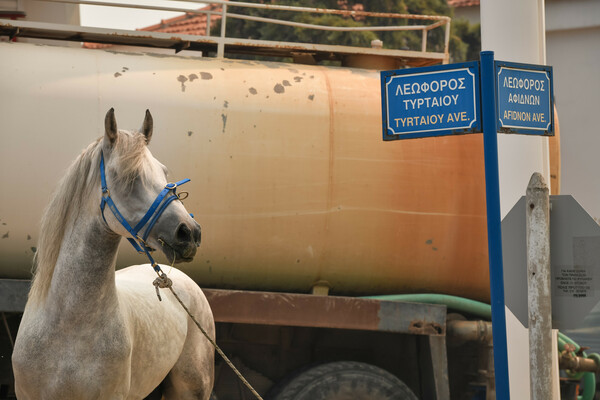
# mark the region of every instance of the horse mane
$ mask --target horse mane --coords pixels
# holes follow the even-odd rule
[[[28,300],[35,302],[44,300],[48,293],[66,229],[83,211],[99,213],[99,209],[101,190],[99,166],[103,140],[99,138],[85,149],[81,153],[66,170],[45,210],[41,221],[40,232],[37,249],[33,262],[33,278]],[[138,132],[120,131],[111,151],[111,156],[119,159],[119,172],[109,186],[122,186],[131,187],[136,178],[141,177],[142,183],[146,181],[143,167],[146,160],[146,141],[144,136]],[[94,205],[98,210],[94,211]]]

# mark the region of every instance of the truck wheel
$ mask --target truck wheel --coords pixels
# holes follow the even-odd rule
[[[414,393],[399,379],[385,370],[365,363],[344,361],[325,364],[314,367],[304,371],[288,380],[279,384],[270,392],[269,399],[274,400],[418,400]]]

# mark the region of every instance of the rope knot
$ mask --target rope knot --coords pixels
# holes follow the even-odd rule
[[[153,281],[153,285],[155,286],[157,296],[160,302],[162,299],[159,292],[159,288],[171,288],[173,283],[171,279],[163,272]]]

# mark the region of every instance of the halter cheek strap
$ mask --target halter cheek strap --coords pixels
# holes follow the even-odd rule
[[[155,262],[150,253],[155,250],[146,244],[146,240],[161,214],[165,211],[166,207],[173,201],[180,198],[176,193],[176,187],[191,181],[187,178],[174,183],[167,183],[140,221],[132,228],[131,226],[119,211],[116,205],[112,199],[106,181],[105,166],[103,152],[101,152],[100,165],[100,171],[102,191],[102,196],[100,206],[102,216],[105,222],[104,210],[107,205],[116,218],[132,237],[127,239],[137,252],[146,254],[150,261],[154,270],[158,273],[162,272],[159,265]],[[145,225],[148,225],[141,237],[139,233]]]

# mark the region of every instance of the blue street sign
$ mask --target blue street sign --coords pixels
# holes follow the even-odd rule
[[[513,63],[496,61],[495,66],[496,71],[497,109],[498,115],[497,130],[504,133],[517,133],[553,136],[554,132],[553,121],[553,90],[552,67],[546,66]]]
[[[381,84],[383,119],[383,140],[391,140],[481,132],[479,76],[479,62],[470,62],[439,66],[414,69],[407,69],[381,72]]]

